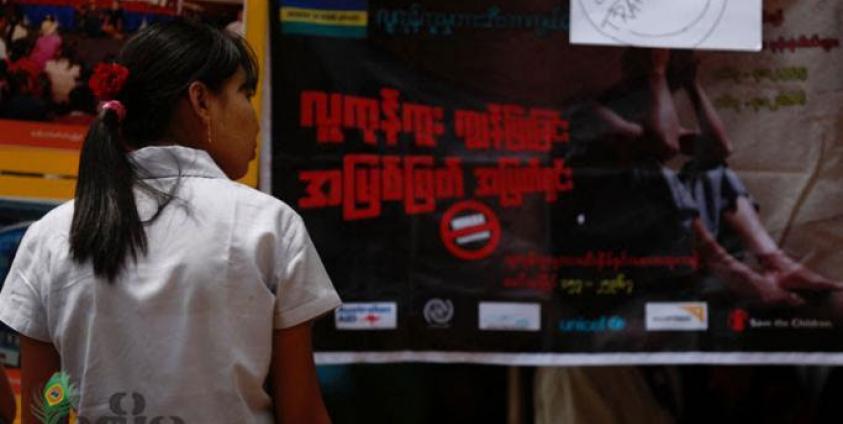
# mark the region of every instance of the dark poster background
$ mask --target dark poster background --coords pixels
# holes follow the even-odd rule
[[[339,329],[334,318],[317,324],[316,348],[326,352],[379,352],[402,351],[556,353],[643,352],[838,351],[834,296],[823,290],[801,291],[807,306],[798,307],[741,289],[749,279],[737,279],[700,255],[692,225],[693,217],[706,214],[683,207],[670,183],[689,158],[699,159],[699,149],[664,153],[649,132],[639,137],[640,144],[618,147],[610,126],[596,111],[602,105],[630,122],[645,123],[652,106],[651,51],[611,47],[573,46],[568,43],[568,1],[466,2],[370,1],[362,6],[357,2],[335,2],[334,9],[368,10],[367,32],[363,39],[282,33],[285,22],[272,21],[273,87],[273,193],[301,213],[336,287],[346,303],[396,302],[397,328],[354,331]],[[807,116],[805,92],[781,91],[764,104],[760,96],[737,102],[749,111],[737,112],[726,94],[739,95],[741,78],[769,83],[806,82],[799,72],[814,73],[791,60],[779,60],[786,47],[766,45],[765,53],[672,52],[668,63],[670,91],[683,124],[699,127],[686,85],[697,75],[736,146],[730,163],[760,209],[759,222],[776,224],[776,211],[795,210],[792,202],[770,194],[751,172],[756,139],[743,136],[776,112]],[[647,331],[647,303],[682,302],[680,316],[668,311],[666,319],[689,319],[687,311],[696,311],[704,329],[672,328],[668,331]],[[481,302],[507,302],[540,307],[540,329],[531,328],[518,311],[496,317],[504,327],[481,330]],[[719,221],[710,229],[718,244],[769,282],[777,281],[742,245],[733,228]],[[765,31],[780,29],[791,11],[802,12],[793,2],[781,1],[765,12]],[[799,220],[765,229],[780,244]],[[332,9],[330,1],[297,1],[275,5]],[[804,264],[831,278],[840,273],[823,261]],[[811,52],[825,59],[838,48],[827,43]],[[462,217],[474,228],[461,233],[454,226]],[[795,260],[813,251],[802,246]],[[492,131],[478,133],[477,124]],[[776,151],[773,139],[766,149]]]

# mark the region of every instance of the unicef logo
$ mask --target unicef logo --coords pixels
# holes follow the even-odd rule
[[[611,316],[602,316],[595,319],[581,318],[565,319],[560,322],[558,327],[560,331],[568,333],[572,332],[579,333],[597,333],[609,331],[610,332],[618,332],[623,330],[628,326],[626,321],[622,316],[613,315]]]
[[[607,328],[612,331],[619,331],[623,330],[626,326],[626,321],[622,317],[616,316],[611,316],[607,321]]]
[[[437,298],[433,298],[426,303],[423,310],[423,314],[426,321],[429,325],[439,327],[448,326],[453,318],[454,312],[453,304],[451,300],[445,300]]]

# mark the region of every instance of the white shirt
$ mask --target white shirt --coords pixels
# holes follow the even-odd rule
[[[188,423],[273,423],[271,399],[263,387],[269,372],[273,329],[287,328],[312,319],[337,307],[340,302],[299,215],[281,201],[226,178],[206,152],[182,147],[147,147],[132,153],[133,159],[148,172],[148,182],[165,188],[181,173],[181,184],[174,200],[153,223],[147,225],[148,255],[130,261],[112,284],[94,277],[91,264],[77,265],[69,256],[68,240],[74,202],[64,203],[33,224],[23,238],[0,295],[0,319],[15,330],[31,338],[52,343],[61,355],[63,369],[80,390],[80,415],[94,422],[100,417],[116,415],[108,402],[116,399],[118,408],[131,412],[134,392],[144,397],[147,422],[158,416],[178,416]],[[136,195],[141,218],[150,217],[157,205],[139,190]]]

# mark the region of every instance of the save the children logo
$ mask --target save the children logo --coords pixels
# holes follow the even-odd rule
[[[751,314],[746,309],[737,308],[729,312],[727,325],[734,333],[742,333],[752,330],[787,330],[818,331],[828,331],[835,329],[835,323],[828,319],[822,319],[814,317],[772,316],[768,313],[758,314]]]
[[[732,331],[740,333],[746,331],[747,323],[749,319],[749,315],[746,310],[742,309],[734,309],[729,313],[728,320],[728,324]]]
[[[80,397],[78,389],[71,381],[69,375],[63,372],[57,372],[48,381],[41,396],[35,396],[36,401],[32,404],[33,414],[43,424],[60,424],[73,412],[77,412]],[[122,391],[109,396],[109,409],[113,415],[94,418],[79,415],[76,419],[77,424],[101,424],[117,422],[129,422],[130,417],[134,423],[163,424],[185,424],[184,420],[177,416],[164,416],[148,417],[143,414],[147,403],[145,398],[141,393],[131,392],[131,402],[123,402],[130,394]]]

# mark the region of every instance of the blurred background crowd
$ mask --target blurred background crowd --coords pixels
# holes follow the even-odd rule
[[[150,24],[180,17],[201,21],[242,35],[242,0],[223,1],[191,2],[169,0],[133,1],[107,0],[21,0],[0,2],[0,119],[36,121],[49,121],[66,124],[87,125],[92,120],[96,110],[96,100],[86,84],[97,63],[112,61],[127,36]]]

